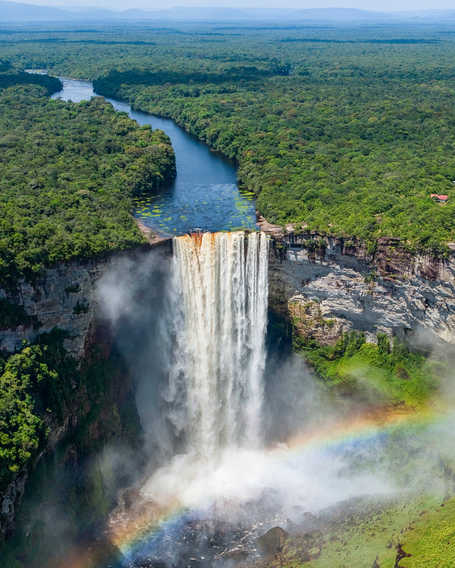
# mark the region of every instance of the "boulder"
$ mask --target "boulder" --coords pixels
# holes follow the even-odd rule
[[[269,556],[273,556],[281,552],[283,548],[285,542],[288,537],[288,533],[280,527],[273,527],[263,535],[257,539],[257,544],[260,551],[265,555]]]

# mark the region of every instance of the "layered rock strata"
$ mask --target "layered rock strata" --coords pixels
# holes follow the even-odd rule
[[[306,230],[297,235],[293,230],[284,231],[272,226],[262,226],[273,237],[270,251],[269,289],[270,309],[291,321],[302,337],[315,340],[321,345],[334,344],[344,332],[353,330],[365,332],[368,341],[375,341],[377,333],[381,332],[393,336],[404,337],[412,334],[425,342],[440,341],[455,344],[455,256],[452,252],[447,258],[410,254],[397,239],[384,238],[379,240],[374,250],[368,250],[364,243],[355,240],[322,236]]]

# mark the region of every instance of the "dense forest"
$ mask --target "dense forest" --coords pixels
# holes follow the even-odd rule
[[[341,235],[353,235],[369,240],[382,236],[396,236],[405,239],[410,247],[439,249],[440,244],[454,239],[454,205],[451,201],[443,207],[434,203],[430,197],[432,193],[452,195],[455,174],[455,161],[450,158],[454,147],[453,78],[449,75],[439,80],[425,77],[388,77],[374,69],[356,70],[324,77],[310,68],[301,75],[280,75],[260,80],[247,78],[239,82],[231,81],[228,73],[223,85],[212,81],[201,83],[187,80],[183,73],[180,85],[168,84],[162,86],[115,71],[95,82],[97,91],[130,100],[136,107],[172,117],[193,133],[238,162],[240,181],[256,193],[258,209],[269,221],[281,224],[292,223],[315,230]]]
[[[51,95],[58,91],[62,88],[62,84],[60,80],[56,78],[42,74],[32,74],[15,69],[8,61],[0,61],[0,91],[8,87],[22,85],[37,85],[49,95]]]
[[[140,127],[125,115],[117,113],[100,98],[77,105],[48,99],[41,87],[36,85],[38,76],[32,77],[31,84],[23,84],[23,74],[19,74],[20,84],[0,90],[0,193],[2,197],[0,223],[0,284],[11,286],[19,275],[31,276],[40,272],[43,266],[75,257],[85,257],[116,249],[126,248],[143,241],[131,217],[132,197],[144,191],[155,190],[175,175],[175,159],[169,140],[163,132]],[[15,75],[6,73],[2,83],[11,84]]]
[[[287,26],[281,29],[214,25],[205,29],[143,29],[125,36],[118,31],[72,31],[50,39],[48,34],[5,33],[2,51],[21,67],[46,67],[53,73],[96,79],[97,92],[130,100],[136,108],[170,117],[238,163],[240,181],[257,195],[258,210],[271,222],[301,226],[338,235],[353,235],[372,241],[381,236],[401,236],[410,247],[444,253],[444,244],[455,240],[454,202],[455,158],[455,114],[453,102],[455,91],[455,42],[447,31],[426,26],[402,27],[399,36],[394,28],[344,28]],[[450,196],[445,206],[432,201],[431,193]]]
[[[140,127],[124,114],[119,114],[101,98],[77,105],[48,99],[48,95],[62,88],[59,80],[17,71],[3,63],[0,82],[0,286],[12,292],[19,277],[33,278],[46,266],[76,257],[86,257],[142,243],[143,239],[131,216],[133,197],[143,192],[155,190],[175,175],[175,157],[168,138],[163,132]],[[46,442],[49,424],[61,421],[63,410],[71,401],[70,383],[76,371],[74,362],[64,351],[62,333],[56,332],[48,336],[41,336],[35,345],[25,345],[21,351],[3,360],[0,356],[0,492],[34,458]],[[0,325],[1,329],[35,323],[21,307],[2,298],[0,302]]]
[[[50,335],[42,336],[36,344],[26,346],[19,352],[12,355],[5,360],[0,360],[0,492],[4,490],[17,474],[29,466],[31,461],[45,445],[51,423],[62,421],[64,410],[71,402],[71,381],[77,377],[75,360],[68,357],[63,347],[63,335],[56,331]]]

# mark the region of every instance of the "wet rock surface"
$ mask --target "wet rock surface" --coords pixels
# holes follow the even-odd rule
[[[32,282],[21,280],[15,290],[0,290],[0,299],[23,308],[27,320],[23,325],[7,328],[0,328],[0,354],[8,356],[21,348],[24,341],[33,342],[40,335],[56,328],[65,333],[64,345],[66,350],[78,363],[82,376],[91,366],[104,365],[111,356],[113,347],[112,331],[101,313],[100,299],[97,295],[97,283],[107,272],[130,258],[139,261],[150,251],[149,245],[126,252],[110,254],[97,258],[61,263],[47,269]],[[122,420],[118,411],[119,406],[128,414],[124,423],[136,429],[136,407],[132,408],[132,381],[116,356],[115,371],[110,372],[102,400],[95,400],[82,379],[72,380],[70,387],[72,393],[70,403],[58,419],[45,418],[49,432],[46,446],[36,459],[33,468],[48,454],[54,452],[60,442],[85,426],[84,445],[80,442],[66,450],[59,459],[63,464],[72,463],[77,464],[84,452],[89,452],[91,446],[99,448],[105,441],[122,435],[117,424]],[[28,471],[22,471],[0,497],[0,541],[14,530],[16,514],[27,487]],[[167,255],[170,251],[169,242],[165,240],[154,246]]]
[[[25,280],[20,281],[15,290],[0,290],[0,300],[5,300],[24,309],[28,321],[13,328],[0,328],[0,352],[11,353],[19,349],[24,340],[32,342],[41,334],[57,328],[67,333],[65,347],[69,354],[79,360],[83,359],[95,321],[99,316],[99,299],[96,294],[97,284],[106,272],[123,262],[127,258],[135,259],[140,263],[141,256],[149,251],[151,247],[147,245],[127,252],[119,252],[97,258],[76,260],[59,264],[47,269],[33,282]],[[164,255],[171,252],[170,239],[157,241],[152,249],[163,251]]]
[[[234,566],[239,562],[257,554],[253,527],[239,527],[224,521],[202,520],[187,520],[182,525],[165,531],[157,538],[152,536],[149,542],[144,544],[144,549],[132,563],[125,565],[129,568],[205,568],[225,566],[227,561]]]
[[[273,527],[262,536],[257,539],[257,541],[260,551],[264,554],[270,556],[282,552],[285,542],[288,536],[288,533],[280,527]]]
[[[344,507],[338,511],[328,511],[321,514],[313,514],[298,505],[293,510],[293,520],[289,519],[273,499],[273,495],[265,492],[260,499],[241,504],[227,503],[225,507],[217,507],[201,512],[188,511],[176,519],[159,523],[152,523],[156,528],[150,532],[116,568],[264,568],[272,565],[281,558],[290,542],[296,549],[298,557],[301,561],[317,558],[321,553],[324,527],[336,517],[343,518],[351,513],[351,509]],[[151,502],[140,504],[137,499],[130,510],[123,509],[123,514],[130,515],[133,520],[144,508],[150,507],[150,518],[155,505]],[[355,511],[361,504],[353,504]]]

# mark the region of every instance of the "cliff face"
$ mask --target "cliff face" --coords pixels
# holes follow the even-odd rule
[[[34,341],[38,335],[50,331],[56,327],[68,333],[68,337],[65,341],[65,347],[69,353],[77,359],[82,360],[91,325],[94,320],[97,307],[94,292],[97,281],[113,262],[113,257],[97,260],[77,261],[62,263],[52,268],[47,269],[43,275],[32,284],[26,281],[20,281],[17,292],[12,294],[0,289],[0,297],[7,299],[11,304],[22,306],[31,321],[25,323],[13,328],[0,329],[0,350],[9,353],[14,352],[20,348],[23,340]]]
[[[291,320],[302,337],[316,340],[322,345],[335,343],[343,332],[354,330],[365,332],[368,341],[375,341],[377,332],[382,332],[400,337],[423,330],[428,335],[427,339],[436,339],[455,344],[455,255],[445,259],[410,254],[396,239],[381,239],[375,249],[369,252],[361,242],[321,236],[308,232],[298,235],[265,228],[273,236],[270,257],[270,306],[272,310]]]
[[[113,340],[110,329],[103,320],[97,295],[97,284],[106,272],[122,261],[125,255],[137,257],[139,263],[143,252],[141,248],[125,253],[120,253],[101,258],[62,263],[48,269],[33,283],[21,281],[15,292],[0,290],[0,300],[5,301],[23,314],[23,324],[0,328],[0,350],[5,357],[20,349],[24,340],[32,342],[40,335],[57,328],[67,333],[64,346],[68,354],[77,361],[78,377],[71,379],[71,399],[62,410],[61,417],[45,418],[49,431],[46,446],[28,469],[20,472],[0,497],[0,540],[12,530],[17,512],[25,491],[30,472],[43,456],[50,453],[65,439],[66,449],[61,460],[62,468],[70,459],[80,464],[91,451],[99,451],[105,442],[113,438],[119,442],[127,434],[131,437],[131,424],[138,423],[134,399],[134,384],[117,353],[112,354]],[[71,440],[77,431],[77,443],[72,445]],[[122,416],[126,407],[128,416],[123,420]],[[166,242],[157,246],[169,246]],[[137,428],[133,437],[138,435]]]
[[[42,333],[49,332],[56,327],[67,332],[68,336],[64,341],[65,348],[81,365],[87,360],[90,344],[97,325],[97,304],[94,293],[97,281],[111,265],[113,258],[63,263],[49,269],[33,284],[22,280],[14,293],[1,290],[0,297],[15,306],[20,306],[25,311],[26,317],[24,323],[8,328],[0,329],[0,349],[6,356],[20,349],[24,340],[32,342]],[[0,538],[11,532],[18,508],[22,500],[29,474],[27,470],[21,472],[10,484],[4,494],[0,496]],[[75,400],[82,404],[80,408],[68,409],[62,422],[50,424],[48,447],[52,448],[63,438],[65,434],[75,428],[80,417],[88,411],[87,401],[84,408],[83,401],[84,397],[79,385],[75,386]],[[110,337],[104,337],[104,345],[109,347]]]

